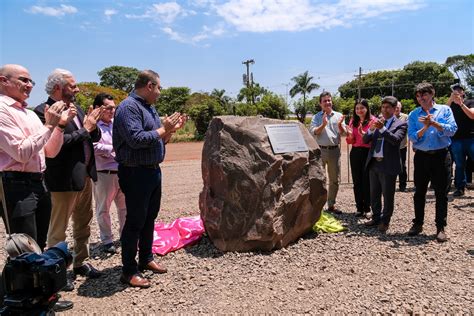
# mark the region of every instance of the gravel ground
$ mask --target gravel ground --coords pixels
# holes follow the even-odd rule
[[[153,283],[150,289],[129,288],[119,283],[121,265],[120,254],[106,255],[97,248],[98,234],[95,219],[92,224],[91,263],[107,273],[99,280],[86,280],[80,277],[75,281],[76,289],[72,292],[63,294],[63,298],[75,301],[74,309],[66,314],[151,314],[155,313],[206,314],[252,313],[315,314],[371,314],[375,313],[420,314],[427,313],[474,314],[473,292],[474,284],[474,234],[474,190],[466,191],[464,198],[450,199],[447,231],[450,241],[440,244],[435,241],[434,208],[434,191],[428,191],[424,233],[414,239],[404,235],[410,227],[413,214],[412,191],[396,194],[396,206],[388,234],[384,236],[360,225],[362,221],[354,217],[355,207],[351,184],[342,184],[338,196],[338,204],[345,214],[338,216],[349,230],[335,234],[308,234],[287,248],[271,252],[235,253],[220,253],[205,236],[197,245],[167,255],[159,260],[168,267],[169,273],[161,275],[148,275]],[[198,197],[202,184],[199,155],[184,156],[195,160],[174,159],[163,164],[163,199],[159,220],[169,222],[178,217],[199,214]],[[177,144],[167,148],[171,156],[191,145]],[[113,212],[114,226],[118,229],[116,214]],[[0,256],[5,257],[4,250],[0,249]],[[0,230],[4,232],[3,223]]]

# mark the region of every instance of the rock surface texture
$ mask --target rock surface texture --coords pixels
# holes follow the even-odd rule
[[[274,155],[264,126],[268,124],[286,124],[291,122],[265,118],[248,117],[220,116],[213,119],[206,135],[202,157],[203,190],[200,195],[199,206],[207,233],[216,247],[223,251],[243,251],[279,249],[286,246],[308,232],[319,217],[326,200],[325,177],[320,161],[320,151],[317,143],[302,124],[293,122],[291,124],[298,124],[308,147],[308,152],[294,152]]]

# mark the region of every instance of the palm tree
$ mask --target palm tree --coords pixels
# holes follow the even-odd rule
[[[300,122],[304,123],[305,118],[307,110],[306,105],[306,95],[311,93],[312,90],[317,90],[320,86],[316,83],[311,83],[314,77],[309,75],[308,71],[306,71],[299,75],[292,78],[291,80],[295,82],[295,85],[290,89],[289,93],[292,98],[299,93],[303,95],[303,100],[302,109],[297,110],[297,117]]]

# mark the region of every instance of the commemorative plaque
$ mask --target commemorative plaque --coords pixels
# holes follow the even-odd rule
[[[278,154],[292,152],[297,152],[308,151],[308,147],[304,140],[303,136],[300,129],[299,125],[295,124],[270,124],[265,126],[274,154]]]

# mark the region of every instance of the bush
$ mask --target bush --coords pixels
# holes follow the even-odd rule
[[[191,118],[194,122],[196,129],[196,139],[202,139],[206,132],[209,124],[213,117],[216,116],[221,115],[225,112],[224,109],[216,99],[206,94],[194,93],[188,100],[186,103],[187,112]]]
[[[257,113],[265,117],[279,119],[285,119],[285,118],[289,111],[286,103],[283,98],[273,94],[267,94],[262,97],[261,101],[256,104]]]
[[[128,96],[127,92],[120,90],[114,89],[109,87],[101,86],[94,82],[84,82],[78,84],[80,91],[76,96],[76,105],[80,106],[86,113],[90,105],[92,105],[96,95],[100,93],[106,93],[114,97],[114,101],[117,106],[121,102]]]

